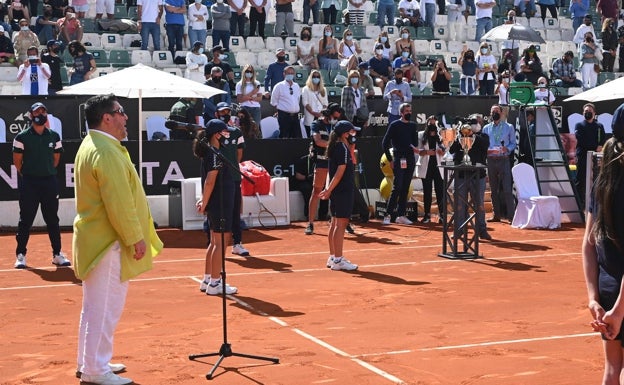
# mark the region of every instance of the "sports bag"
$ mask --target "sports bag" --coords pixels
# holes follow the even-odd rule
[[[252,160],[248,160],[240,163],[239,165],[241,172],[252,180],[255,184],[250,183],[246,178],[242,178],[241,185],[241,194],[244,196],[252,196],[257,193],[261,195],[268,195],[270,191],[270,186],[271,178],[267,170],[260,164]]]

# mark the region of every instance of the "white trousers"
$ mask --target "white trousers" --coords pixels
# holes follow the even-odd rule
[[[83,291],[83,302],[79,328],[78,355],[77,361],[79,370],[88,375],[101,375],[110,371],[108,366],[113,354],[113,335],[122,313],[125,303],[128,287],[128,281],[121,282],[120,277],[121,273],[120,248],[119,243],[115,242],[97,265],[82,283]]]
[[[583,84],[583,90],[587,90],[592,88],[596,86],[598,74],[595,72],[593,63],[587,63],[582,65],[581,70],[581,76]]]
[[[465,23],[461,23],[460,21],[452,22],[449,21],[448,24],[449,40],[452,41],[463,41],[464,39],[464,33]]]

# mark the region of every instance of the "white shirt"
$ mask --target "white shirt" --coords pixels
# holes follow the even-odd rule
[[[555,97],[554,95],[549,89],[545,88],[536,88],[534,92],[536,102],[539,101],[545,102],[546,104],[550,104],[554,102],[555,101]]]
[[[404,9],[405,13],[410,16],[413,16],[413,11],[418,8],[418,4],[419,3],[414,0],[410,1],[405,0],[401,0],[398,5],[399,10],[400,9]]]
[[[206,55],[200,54],[196,54],[192,52],[188,52],[186,55],[186,61],[185,78],[196,81],[202,83],[206,81],[204,73],[204,68],[208,61]]]
[[[319,92],[311,89],[306,86],[302,91],[302,104],[304,108],[304,125],[309,126],[315,118],[305,107],[309,105],[314,112],[319,112],[323,110],[328,104],[328,99],[327,90],[324,97]]]
[[[142,7],[141,12],[141,22],[156,22],[159,12],[159,7],[164,5],[164,0],[137,0],[137,5],[140,5]]]
[[[573,39],[573,42],[578,45],[582,43],[584,41],[584,37],[587,32],[591,32],[593,36],[594,41],[596,41],[596,38],[594,30],[593,25],[590,24],[589,26],[582,24],[583,25],[579,26],[577,30]]]
[[[236,82],[235,91],[235,95],[242,95],[243,93],[247,95],[253,92],[251,91],[257,90],[256,93],[260,93],[260,83],[256,81],[255,84],[245,81],[245,92],[243,92],[242,81]],[[239,104],[245,107],[260,107],[260,103],[257,101],[245,101]],[[244,77],[244,72],[243,75]]]
[[[209,18],[209,14],[206,6],[201,3],[199,9],[196,8],[196,4],[190,4],[188,10],[188,17],[189,27],[195,30],[206,30],[206,22]],[[198,22],[197,16],[202,16],[203,20]]]
[[[231,12],[236,12],[234,8],[239,9],[244,6],[244,0],[229,0],[228,2],[231,4],[230,9],[231,7]]]
[[[486,64],[491,67],[497,64],[496,60],[494,56],[490,54],[490,55],[476,55],[476,61],[479,69],[482,70],[486,68]],[[496,80],[496,74],[489,71],[488,79],[485,80]],[[478,75],[478,80],[484,80],[485,73],[480,71]]]
[[[49,64],[43,63],[37,66],[38,95],[48,95],[48,87],[50,75],[51,74]],[[17,76],[18,80],[23,73],[23,77],[21,78],[22,88],[22,95],[31,95],[31,69],[32,65],[26,68],[23,64],[19,67]]]
[[[299,113],[300,109],[300,104],[301,90],[298,84],[293,81],[292,84],[284,80],[275,85],[273,88],[270,103],[279,110],[290,113]],[[292,87],[292,96],[290,90]]]
[[[476,10],[475,15],[476,19],[487,17],[491,18],[493,13],[493,8],[481,8],[477,6],[476,5]],[[496,3],[496,1],[494,0],[476,0],[475,5],[481,4]]]

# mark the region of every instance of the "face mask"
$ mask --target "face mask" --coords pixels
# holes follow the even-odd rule
[[[320,83],[320,78],[312,78],[312,83],[316,85]]]
[[[333,127],[333,125],[337,124],[338,120],[336,119],[331,118],[330,121],[330,123]]]
[[[405,33],[404,33],[401,35],[403,39],[407,39],[409,38],[409,34]]]
[[[400,77],[396,76],[395,79],[396,84],[401,84],[402,82],[402,77]]]
[[[219,119],[226,123],[227,124],[230,120],[231,116],[228,114],[224,115],[219,116]],[[229,134],[227,134],[227,137],[229,137]],[[221,135],[225,136],[224,134]]]
[[[487,54],[488,50],[487,48],[481,48],[480,50],[481,54]]]
[[[285,62],[285,56],[277,56],[277,61],[280,62]]]
[[[221,76],[213,76],[212,78],[213,82],[217,83],[221,81]]]
[[[23,26],[19,28],[21,29],[19,30],[24,31],[28,31],[30,30],[28,26]]]
[[[383,50],[377,50],[375,51],[377,55],[382,55],[383,54]]]
[[[380,38],[380,40],[382,43],[386,43],[388,39],[387,37],[383,36]]]
[[[369,70],[365,70],[364,73],[365,75],[369,76],[370,75],[370,71]]]
[[[56,54],[58,54],[60,51],[61,50],[57,47],[55,47],[51,49],[51,53],[52,52]]]
[[[499,120],[501,116],[500,113],[496,112],[493,112],[491,116],[494,121],[498,121]]]
[[[324,36],[328,37],[332,36],[332,32],[330,31],[325,31],[324,34]]]
[[[407,58],[408,58],[410,53],[408,52],[402,52],[402,57]]]
[[[405,113],[403,116],[405,120],[410,121],[411,119],[412,114],[410,113]]]
[[[200,0],[195,0],[196,5],[197,4],[201,4],[202,1]]]
[[[353,85],[357,85],[359,83],[359,79],[357,77],[353,77],[350,79],[350,83]]]
[[[591,120],[593,117],[593,113],[588,111],[584,113],[584,118],[587,120]]]
[[[286,74],[285,76],[285,80],[291,82],[294,80],[294,75],[292,74]]]
[[[37,125],[44,125],[47,121],[47,115],[37,115],[32,118],[33,123]]]
[[[28,60],[31,61],[37,61],[38,59],[38,57],[36,56],[28,56]]]
[[[346,38],[347,41],[351,41],[353,38],[353,36],[351,35],[347,35]]]
[[[591,25],[591,21],[587,21],[584,23],[586,26],[590,26]]]
[[[219,55],[219,60],[225,60],[227,59],[226,55],[222,54]]]
[[[310,38],[310,35],[308,34],[302,34],[301,36],[303,40],[306,40]]]
[[[538,83],[538,87],[543,88],[547,87],[546,86],[546,84],[544,83]]]
[[[223,0],[217,0],[218,5],[219,4],[222,4],[223,2]]]
[[[245,78],[247,79],[251,79],[253,75],[252,73],[246,72],[245,74]]]
[[[430,135],[433,131],[437,132],[437,128],[435,124],[430,124],[432,123],[428,124],[427,129]]]
[[[198,52],[199,54],[203,54],[204,52],[204,48],[200,48],[202,47],[198,48]]]

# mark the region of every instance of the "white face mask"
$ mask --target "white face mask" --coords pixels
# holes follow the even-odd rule
[[[380,40],[382,43],[386,43],[387,41],[387,37],[383,36],[380,38]]]
[[[409,34],[405,33],[404,33],[401,35],[403,39],[407,39],[409,38]]]
[[[34,60],[34,61],[38,60],[38,57],[36,56],[28,56],[29,61],[30,60]]]
[[[324,34],[327,38],[328,37],[332,36],[332,32],[330,31],[325,31]]]
[[[219,55],[219,60],[225,60],[227,59],[226,55],[222,54]]]
[[[377,55],[382,55],[383,54],[383,50],[377,50],[375,51]]]
[[[218,5],[219,4],[222,4],[223,2],[223,0],[217,0]]]
[[[332,118],[330,119],[330,123],[333,127],[333,125],[337,124],[338,120]]]
[[[487,54],[488,50],[487,48],[481,48],[480,51],[482,54]]]
[[[28,31],[31,29],[27,26],[23,26],[19,28],[21,29],[19,30],[24,31]]]

